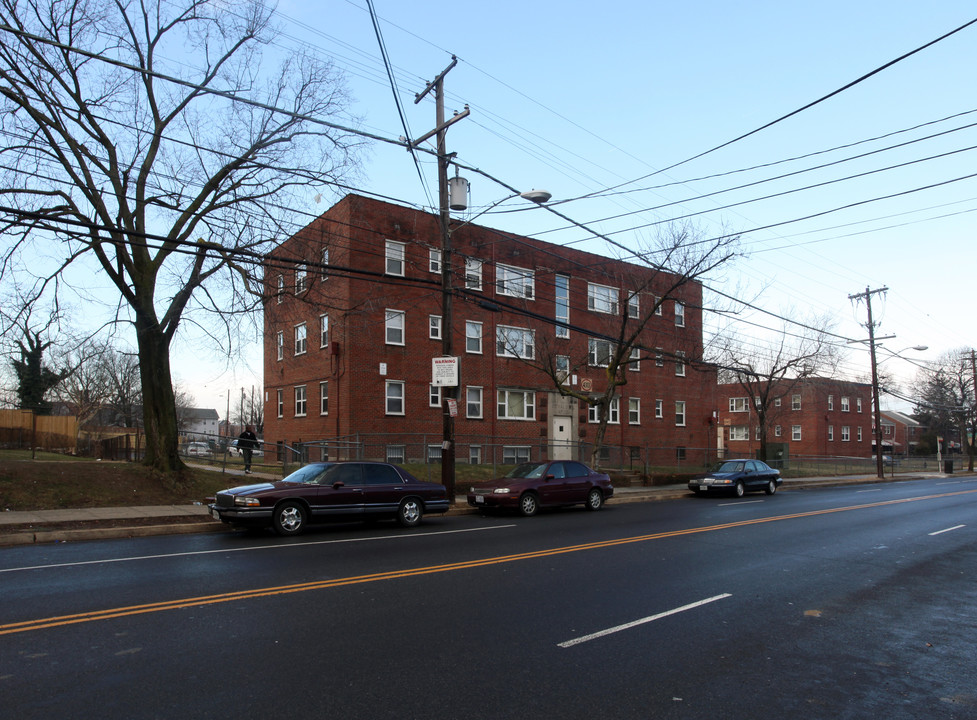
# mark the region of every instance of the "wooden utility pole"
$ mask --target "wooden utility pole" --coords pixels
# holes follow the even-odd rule
[[[865,300],[867,307],[867,322],[866,326],[869,332],[869,340],[872,384],[873,394],[874,426],[875,449],[877,478],[884,479],[884,468],[882,448],[882,434],[878,374],[877,370],[876,351],[875,324],[873,320],[871,300],[873,294],[887,293],[888,287],[872,290],[867,287],[864,292],[848,296],[850,300]]]

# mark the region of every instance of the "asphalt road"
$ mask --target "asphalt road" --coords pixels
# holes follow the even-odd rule
[[[0,705],[4,717],[17,718],[654,718],[977,718],[977,477],[960,477],[746,496],[609,506],[596,514],[573,508],[525,519],[510,515],[429,517],[421,528],[405,531],[392,524],[330,526],[291,540],[264,534],[226,533],[11,548],[0,551]]]

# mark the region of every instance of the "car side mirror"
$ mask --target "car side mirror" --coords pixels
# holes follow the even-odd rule
[[[332,484],[332,489],[338,489],[345,486],[345,483],[342,481],[337,481]]]
[[[547,474],[545,478],[545,481],[547,481],[555,479],[555,475],[553,474]]]

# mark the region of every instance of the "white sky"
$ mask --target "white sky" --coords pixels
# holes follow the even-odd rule
[[[625,0],[606,6],[580,1],[466,3],[374,1],[410,131],[400,123],[365,0],[334,0],[315,5],[286,0],[279,4],[286,45],[311,43],[346,70],[363,130],[386,137],[420,136],[434,127],[434,103],[413,104],[414,96],[457,55],[460,63],[446,76],[447,115],[469,104],[472,114],[448,130],[448,148],[462,162],[520,189],[546,188],[561,212],[635,249],[654,237],[653,223],[690,214],[707,237],[727,231],[742,233],[745,256],[708,284],[776,314],[830,316],[844,338],[867,338],[865,307],[850,302],[847,296],[887,285],[889,292],[872,300],[880,335],[897,335],[884,346],[893,351],[926,344],[923,360],[960,347],[977,345],[968,312],[977,178],[952,181],[976,173],[977,127],[948,132],[977,122],[977,25],[973,25],[795,117],[691,162],[678,164],[798,109],[977,17],[970,2],[898,3],[876,1],[651,3]],[[234,369],[201,363],[200,340],[187,338],[174,348],[174,375],[202,407],[215,407],[223,418],[228,389],[233,399],[262,385],[260,352],[254,344]],[[437,196],[435,165],[423,159],[423,185],[407,151],[377,143],[367,157],[359,189],[430,209]],[[482,215],[479,223],[619,257],[622,253],[537,207],[525,212]],[[471,173],[462,173],[472,182],[470,216],[509,194],[501,186]],[[729,189],[938,133],[944,136],[738,190]],[[867,353],[853,349],[842,371],[854,379],[868,374]],[[893,134],[897,135],[770,167],[698,180]],[[325,187],[318,205],[312,192],[302,213],[321,213],[338,197]],[[739,319],[768,328],[780,327],[777,319],[747,310]],[[955,154],[849,180],[838,179],[951,152]],[[896,358],[884,366],[908,379],[916,368]],[[765,335],[756,325],[735,325],[747,339]],[[574,200],[618,185],[626,193]],[[762,200],[758,198],[826,182],[831,184]],[[509,200],[497,210],[527,207],[525,201]],[[817,214],[809,220],[759,228]]]

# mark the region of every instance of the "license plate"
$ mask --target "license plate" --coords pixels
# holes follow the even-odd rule
[[[700,488],[698,488],[702,491],[705,491],[709,489],[709,486],[707,485],[700,485]]]
[[[218,511],[216,510],[212,510],[211,513],[214,519],[219,521],[220,519],[220,515]]]
[[[475,503],[478,504],[484,504],[485,500],[483,496],[475,496]]]

